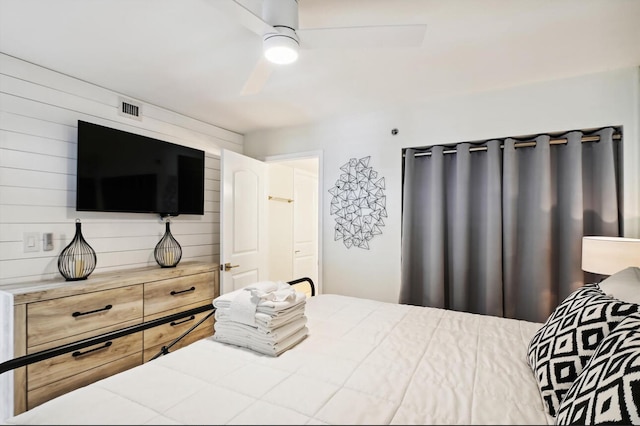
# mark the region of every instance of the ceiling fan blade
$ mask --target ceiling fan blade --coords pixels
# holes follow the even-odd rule
[[[426,29],[426,24],[416,24],[414,25],[393,25],[346,27],[307,29],[300,29],[296,31],[300,39],[300,47],[306,49],[335,48],[337,49],[368,48],[417,47],[421,47],[424,41]]]
[[[271,63],[261,56],[243,87],[240,94],[244,96],[246,95],[250,95],[259,93],[270,76],[274,68],[272,63]]]
[[[242,4],[235,0],[213,0],[211,4],[218,9],[236,20],[240,24],[247,28],[258,35],[262,36],[267,33],[276,32],[273,26],[264,21],[261,17],[255,14],[249,9]]]

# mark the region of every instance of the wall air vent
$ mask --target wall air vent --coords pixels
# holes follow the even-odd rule
[[[142,120],[142,105],[127,99],[119,98],[119,109],[118,111],[119,115],[123,116],[140,121]]]

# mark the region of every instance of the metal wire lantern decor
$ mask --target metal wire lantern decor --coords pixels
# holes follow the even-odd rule
[[[165,233],[154,249],[154,254],[156,262],[163,268],[174,267],[178,264],[181,259],[182,253],[182,249],[180,245],[171,233],[170,226],[170,220],[167,218],[165,225]]]
[[[74,236],[70,243],[63,249],[58,258],[58,268],[63,277],[68,281],[85,280],[95,270],[97,259],[96,254],[92,247],[87,243],[82,234],[81,229],[81,224],[80,219],[76,219],[76,227]]]

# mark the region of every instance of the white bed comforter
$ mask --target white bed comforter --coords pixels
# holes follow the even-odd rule
[[[553,419],[545,414],[534,377],[526,361],[526,350],[529,339],[542,324],[443,310],[387,303],[336,295],[319,295],[308,300],[306,311],[310,335],[296,347],[275,358],[205,339],[156,360],[74,391],[8,420],[8,424],[407,424],[551,424]]]

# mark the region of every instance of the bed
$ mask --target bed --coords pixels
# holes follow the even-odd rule
[[[6,424],[552,424],[558,419],[548,413],[539,377],[531,367],[532,341],[548,337],[554,314],[545,324],[440,309],[396,304],[332,294],[324,294],[308,298],[305,310],[309,332],[307,338],[276,358],[206,338],[147,363],[76,390],[6,420]],[[574,305],[588,306],[584,293],[577,292],[566,299]],[[567,300],[558,307],[554,320],[559,320],[568,305]],[[614,322],[630,316],[628,309]],[[610,299],[605,303],[623,303],[602,294]],[[608,316],[604,322],[613,324]]]

